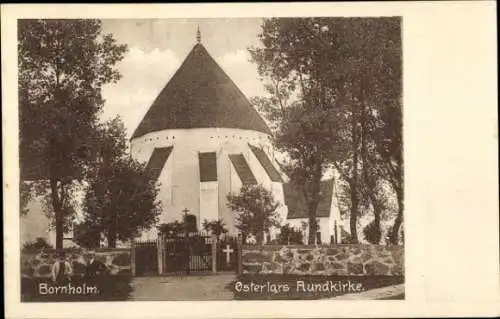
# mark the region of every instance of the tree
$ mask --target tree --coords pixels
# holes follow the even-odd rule
[[[311,129],[305,130],[310,146],[305,152],[303,147],[301,159],[315,156],[315,160],[292,160],[292,169],[307,170],[310,181],[290,176],[300,184],[309,185],[311,191],[308,197],[310,226],[313,227],[317,185],[320,168],[314,169],[320,163],[326,167],[330,164],[338,171],[348,203],[351,237],[350,242],[358,243],[357,226],[358,219],[368,205],[367,201],[375,201],[372,195],[368,200],[364,195],[369,188],[364,183],[376,183],[373,177],[362,173],[375,168],[368,166],[368,157],[363,155],[363,142],[380,147],[382,139],[373,130],[368,128],[374,117],[380,122],[378,127],[387,127],[383,115],[388,106],[401,110],[401,39],[400,18],[275,18],[264,20],[260,36],[263,47],[251,49],[252,59],[257,63],[259,74],[266,79],[270,98],[253,99],[278,131],[276,144],[280,144],[282,129],[300,122],[300,118],[287,116],[289,108],[295,108],[297,103],[307,111],[300,114]],[[401,146],[401,140],[396,137],[401,134],[401,126],[390,125],[390,134],[385,134],[393,147]],[[281,150],[290,155],[289,150],[304,142],[294,137]],[[328,136],[331,146],[323,145],[317,141]],[[311,231],[310,240],[314,239]]]
[[[275,138],[277,149],[286,154],[289,160],[283,166],[293,182],[299,187],[307,203],[309,225],[312,230],[316,228],[316,212],[320,199],[320,184],[323,177],[331,166],[331,159],[335,156],[340,156],[345,153],[338,148],[344,146],[340,143],[343,121],[341,106],[332,99],[333,90],[325,84],[324,70],[327,66],[330,57],[318,54],[322,49],[308,25],[310,19],[273,18],[264,20],[260,37],[263,47],[250,48],[252,59],[257,65],[259,74],[268,80],[266,87],[270,98],[256,98],[252,100],[270,121],[275,129]],[[309,242],[315,242],[315,232],[309,231]]]
[[[381,170],[384,174],[384,178],[388,181],[394,191],[398,205],[397,214],[388,236],[389,242],[394,245],[398,244],[399,235],[403,221],[404,203],[404,172],[403,151],[402,128],[402,113],[400,104],[396,101],[381,109],[377,118],[376,124],[373,124],[376,150],[381,159]]]
[[[168,238],[174,238],[184,233],[185,231],[185,227],[183,223],[178,221],[174,221],[174,222],[167,223],[163,223],[158,226],[158,229],[159,233],[167,237]]]
[[[53,247],[48,243],[46,239],[41,237],[37,237],[35,240],[35,241],[28,242],[23,245],[23,249],[26,250],[35,250],[52,249]]]
[[[124,158],[113,163],[109,170],[109,178],[106,183],[106,188],[104,196],[100,191],[103,186],[102,180],[95,180],[90,183],[84,201],[85,220],[89,223],[86,225],[94,231],[99,228],[107,238],[109,247],[114,248],[117,240],[125,241],[135,237],[143,230],[149,229],[156,224],[160,211],[160,204],[157,200],[158,188],[155,181],[145,169],[144,165],[129,158]]]
[[[220,236],[223,234],[227,233],[228,231],[225,224],[222,220],[215,220],[209,221],[205,219],[202,224],[205,231],[209,232],[215,235],[219,241]]]
[[[20,126],[20,155],[21,181],[30,180],[48,184],[45,192],[49,197],[51,212],[54,218],[56,233],[56,249],[62,249],[65,218],[70,216],[71,190],[75,181],[83,180],[91,153],[91,142],[100,110],[104,102],[101,95],[101,89],[104,84],[116,82],[121,77],[114,67],[123,57],[127,46],[117,44],[112,35],[102,35],[100,20],[52,20],[19,20],[18,27],[19,110]]]
[[[27,207],[29,202],[33,199],[33,185],[30,183],[21,181],[19,185],[20,203],[20,216],[25,216],[28,214],[29,210]]]
[[[94,168],[86,190],[83,206],[85,223],[84,224],[90,233],[95,233],[97,229],[107,237],[109,247],[115,247],[117,240],[126,241],[139,234],[141,230],[149,229],[157,222],[160,211],[160,202],[156,200],[159,189],[155,179],[146,169],[144,165],[132,159],[127,153],[124,127],[122,122],[118,117],[104,124],[99,130],[99,139],[96,143]]]
[[[276,211],[280,204],[276,202],[271,192],[260,185],[243,185],[238,194],[229,194],[227,197],[228,203],[228,207],[238,214],[236,219],[237,223],[236,227],[240,230],[244,243],[248,235],[253,234],[256,238],[258,244],[262,244],[264,239],[264,233],[269,231],[272,226],[278,226],[279,224],[277,213]]]

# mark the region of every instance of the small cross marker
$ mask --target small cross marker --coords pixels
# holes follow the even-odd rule
[[[226,252],[226,261],[228,265],[230,262],[230,256],[232,252],[233,254],[234,250],[229,246],[231,245],[226,245],[226,248],[222,250],[225,254]]]

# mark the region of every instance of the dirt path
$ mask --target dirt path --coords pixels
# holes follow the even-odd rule
[[[232,273],[227,273],[229,274],[176,276],[134,277],[132,283],[133,291],[129,299],[139,301],[153,301],[160,300],[164,301],[175,300],[233,300],[233,293],[225,287],[237,277]]]

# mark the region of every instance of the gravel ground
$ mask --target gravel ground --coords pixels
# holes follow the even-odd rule
[[[159,300],[163,301],[178,300],[233,300],[233,293],[225,287],[237,276],[233,273],[228,274],[216,274],[181,276],[163,276],[141,277],[134,277],[132,281],[133,292],[131,293],[130,300],[141,301],[154,301]]]

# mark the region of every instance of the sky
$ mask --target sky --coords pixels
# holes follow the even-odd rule
[[[106,85],[103,89],[103,96],[106,100],[102,116],[103,121],[119,114],[124,122],[129,138],[140,122],[155,98],[166,84],[184,60],[196,42],[196,33],[198,26],[201,34],[201,42],[216,61],[248,98],[254,96],[265,95],[264,87],[258,76],[256,65],[249,61],[250,57],[247,49],[251,46],[258,46],[260,42],[258,36],[260,31],[261,19],[257,18],[227,18],[211,19],[170,19],[126,20],[120,19],[102,20],[103,34],[112,33],[119,44],[127,44],[128,50],[123,59],[116,65],[123,78],[118,83]]]

